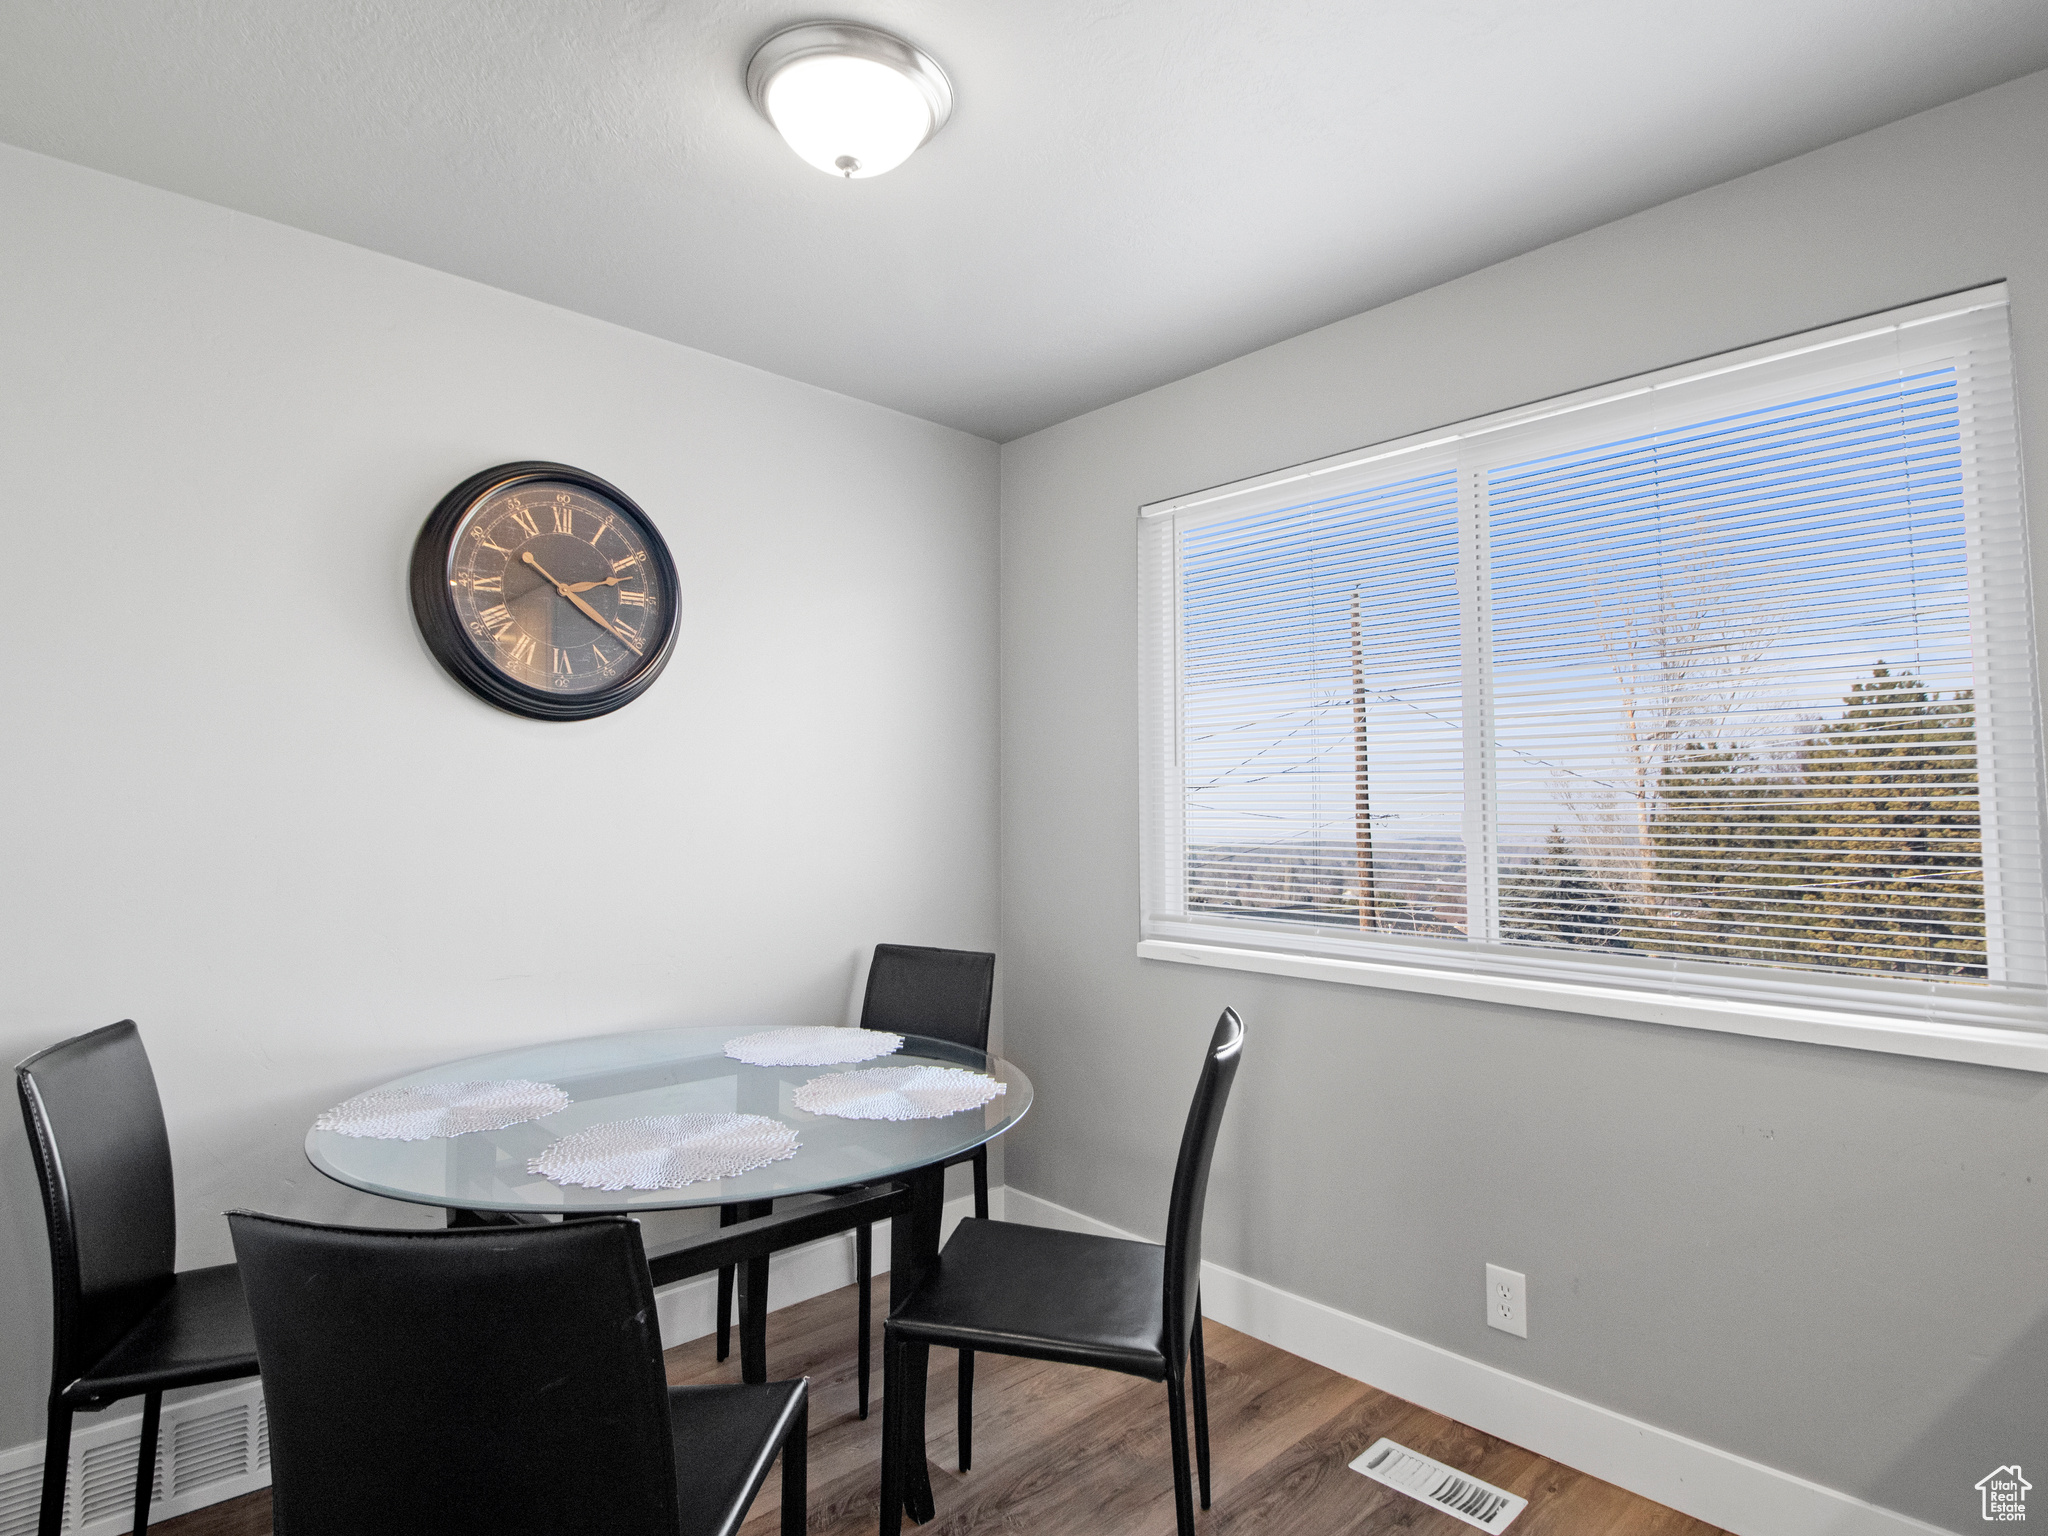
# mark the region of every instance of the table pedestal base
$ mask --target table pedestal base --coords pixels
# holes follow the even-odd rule
[[[900,1412],[893,1417],[900,1427],[901,1445],[883,1447],[883,1456],[899,1469],[903,1513],[915,1523],[926,1523],[936,1515],[926,1456],[925,1416],[929,1345],[904,1344],[897,1347],[893,1375],[885,1369],[885,1390],[903,1393]],[[908,1300],[938,1254],[944,1186],[944,1167],[934,1166],[895,1176],[910,1191],[910,1210],[891,1220],[891,1310]],[[884,1476],[885,1498],[893,1479]]]

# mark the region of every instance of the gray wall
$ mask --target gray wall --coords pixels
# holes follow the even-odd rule
[[[1011,1185],[1127,1228],[1160,1234],[1171,1159],[1205,1033],[1225,1003],[1244,1011],[1251,1034],[1211,1193],[1208,1256],[1278,1286],[1731,1451],[1958,1530],[1978,1522],[1974,1481],[2005,1461],[2048,1465],[2048,1081],[2030,1075],[1137,960],[1136,507],[1172,495],[1989,280],[2010,278],[2025,437],[2048,444],[2048,75],[2037,75],[1586,234],[1011,443],[1003,451],[1004,990],[1009,1049],[1041,1094],[1008,1150]],[[1482,1326],[1484,1262],[1527,1271],[1531,1335],[1525,1342]]]
[[[180,1192],[182,1264],[229,1258],[221,1210],[234,1204],[390,1225],[422,1214],[342,1191],[309,1170],[299,1143],[318,1109],[400,1070],[521,1041],[686,1022],[825,1022],[843,1019],[858,954],[877,938],[992,948],[996,933],[996,448],[984,441],[418,267],[4,147],[0,151],[0,558],[7,716],[0,730],[0,1061],[127,1015],[141,1022],[166,1103]],[[438,497],[474,470],[516,458],[558,458],[614,480],[648,508],[675,552],[687,597],[676,658],[646,697],[606,719],[565,726],[522,721],[476,702],[442,673],[417,640],[404,589],[410,543]],[[0,1115],[0,1448],[40,1437],[49,1308],[41,1218],[17,1114]]]

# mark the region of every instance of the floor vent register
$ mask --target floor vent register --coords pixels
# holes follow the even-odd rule
[[[163,1405],[154,1474],[151,1524],[267,1486],[270,1481],[268,1427],[259,1382],[249,1378]],[[61,1531],[64,1536],[125,1536],[131,1524],[137,1457],[140,1447],[140,1399],[130,1399],[105,1414],[82,1414],[75,1420]],[[0,1450],[0,1536],[36,1536],[40,1500],[43,1444],[38,1441]]]
[[[1499,1489],[1382,1437],[1350,1464],[1351,1469],[1422,1502],[1444,1510],[1469,1525],[1489,1533],[1501,1533],[1527,1506],[1527,1500]]]

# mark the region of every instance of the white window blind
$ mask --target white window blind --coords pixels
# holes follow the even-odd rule
[[[1146,618],[1143,937],[1796,1007],[2023,1028],[2047,1028],[2037,694],[2002,284],[1145,508],[1141,529]]]

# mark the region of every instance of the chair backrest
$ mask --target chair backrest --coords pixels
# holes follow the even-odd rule
[[[254,1330],[268,1416],[278,1536],[353,1536],[381,1530],[675,1536],[680,1518],[674,1453],[653,1294],[637,1224],[620,1216],[545,1226],[379,1232],[326,1226],[240,1211],[228,1215]]]
[[[861,1020],[862,1028],[928,1036],[986,1051],[989,1028],[995,958],[991,953],[877,943],[869,973]]]
[[[50,1047],[18,1064],[17,1087],[41,1187],[48,1231],[54,1305],[53,1384],[62,1388],[94,1365],[156,1301],[170,1284],[175,1265],[176,1217],[170,1149],[154,1076],[135,1023],[125,1020]]]
[[[1216,1025],[1186,1123],[1173,1180],[1166,1236],[1165,1279],[1166,1350],[1177,1365],[1184,1359],[1200,1289],[1201,1239],[1207,1185],[1223,1114],[1239,1062],[1245,1029],[1234,1009],[1225,1008]]]

